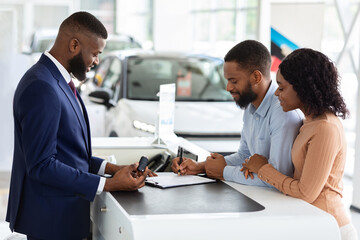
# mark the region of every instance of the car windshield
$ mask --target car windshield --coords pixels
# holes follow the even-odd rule
[[[105,47],[104,52],[105,53],[117,50],[132,49],[137,48],[141,48],[141,47],[138,43],[129,41],[113,40],[108,40]]]
[[[47,39],[42,39],[38,41],[36,45],[33,46],[33,50],[31,51],[36,52],[41,52],[41,53],[45,51],[50,49],[54,43],[55,39],[53,38],[49,38]]]
[[[226,81],[223,76],[223,63],[219,60],[212,60],[207,58],[191,57],[184,59],[154,58],[149,58],[133,57],[128,59],[127,93],[129,99],[150,100],[158,100],[157,94],[161,84],[165,84],[176,83],[176,101],[232,101],[232,97],[226,90]]]

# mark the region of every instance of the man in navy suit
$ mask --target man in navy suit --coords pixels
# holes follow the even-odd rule
[[[6,219],[10,224],[10,229],[27,235],[28,239],[57,239],[66,240],[86,238],[89,234],[90,220],[90,203],[96,195],[104,191],[135,190],[143,186],[148,170],[141,176],[135,174],[137,165],[121,166],[108,163],[99,158],[92,156],[91,148],[89,123],[87,113],[81,97],[77,93],[71,80],[73,76],[80,80],[84,80],[87,71],[99,62],[98,56],[102,51],[106,43],[107,31],[101,22],[92,15],[86,12],[78,12],[65,19],[61,25],[54,45],[50,51],[43,54],[38,62],[27,71],[21,80],[15,92],[13,107],[15,134],[14,156],[7,214]],[[101,177],[104,173],[112,175],[112,179]]]

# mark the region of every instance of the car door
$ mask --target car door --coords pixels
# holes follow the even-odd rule
[[[101,88],[109,93],[110,96],[110,100],[115,101],[115,102],[112,103],[116,105],[116,99],[117,100],[120,93],[120,82],[122,70],[121,62],[120,59],[116,58],[112,58],[108,68],[105,73],[106,74],[103,74],[104,77],[101,83]]]
[[[111,136],[115,137],[120,135],[115,130],[116,121],[121,121],[120,117],[124,117],[122,113],[121,115],[121,111],[118,106],[118,100],[121,94],[121,89],[122,63],[120,59],[116,57],[112,57],[108,68],[102,74],[104,77],[101,83],[101,88],[109,94],[109,107],[105,115],[105,132],[106,136]]]

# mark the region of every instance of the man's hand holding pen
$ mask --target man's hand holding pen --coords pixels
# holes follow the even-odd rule
[[[178,157],[173,159],[171,168],[173,172],[178,174],[179,170],[180,171],[180,175],[194,175],[205,172],[205,163],[203,162],[197,162],[189,158],[183,157],[182,156],[182,161],[180,164],[180,157]]]
[[[182,166],[181,165],[183,160],[183,148],[180,148],[178,165]],[[178,174],[180,177],[181,172],[179,168],[178,170]]]

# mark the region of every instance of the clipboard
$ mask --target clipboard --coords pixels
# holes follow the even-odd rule
[[[163,189],[176,187],[185,186],[196,185],[201,184],[212,183],[216,182],[216,180],[208,178],[195,175],[188,175],[178,176],[177,174],[173,173],[158,173],[158,177],[147,177],[145,181],[145,184]]]

